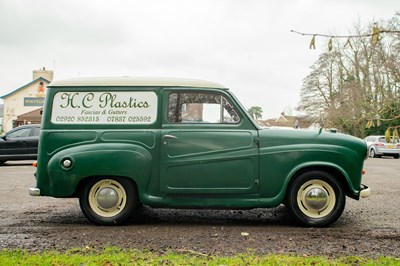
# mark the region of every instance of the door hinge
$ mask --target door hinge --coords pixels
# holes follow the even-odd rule
[[[256,178],[255,182],[256,186],[259,186],[259,182],[260,183],[258,178],[257,180]]]

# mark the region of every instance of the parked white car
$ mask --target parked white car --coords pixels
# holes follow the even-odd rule
[[[376,135],[372,136],[369,136],[364,139],[367,144],[368,148],[369,156],[372,157],[393,156],[395,159],[399,159],[400,155],[400,144],[398,140],[396,139],[395,138],[394,142],[392,138],[390,142],[386,142],[385,137],[386,136],[380,135]]]

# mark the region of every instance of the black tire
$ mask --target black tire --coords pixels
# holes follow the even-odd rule
[[[3,164],[7,161],[4,160],[0,160],[0,166],[5,165]]]
[[[290,211],[297,221],[306,226],[320,227],[327,226],[335,222],[341,215],[344,209],[346,200],[344,191],[339,181],[330,174],[322,171],[310,171],[295,177],[289,186],[287,196],[287,205]]]
[[[376,158],[377,157],[375,153],[374,149],[370,149],[369,156],[369,157],[374,158]]]
[[[394,158],[395,159],[399,159],[400,155],[400,154],[397,154],[393,156]]]
[[[99,225],[117,225],[122,224],[128,220],[133,213],[138,204],[137,190],[134,184],[128,178],[112,177],[97,177],[89,180],[82,189],[79,199],[81,209],[86,218],[92,222]]]

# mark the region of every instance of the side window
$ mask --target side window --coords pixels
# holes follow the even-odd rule
[[[40,128],[37,127],[33,127],[32,129],[31,136],[39,136],[40,132]]]
[[[172,123],[205,123],[220,124],[237,123],[240,121],[240,117],[230,102],[220,94],[215,93],[193,92],[174,92],[169,95],[169,101],[168,120]]]
[[[29,136],[31,129],[29,128],[23,128],[25,129],[20,129],[13,132],[7,135],[8,140],[9,139],[12,139],[24,137],[29,137]]]

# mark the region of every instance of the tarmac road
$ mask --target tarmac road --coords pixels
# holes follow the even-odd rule
[[[400,257],[400,160],[389,158],[371,158],[366,161],[365,168],[367,172],[363,182],[372,188],[372,196],[358,201],[348,198],[344,213],[336,223],[327,228],[316,228],[298,227],[293,223],[285,206],[271,209],[256,209],[247,211],[233,210],[179,210],[143,208],[138,216],[127,225],[112,227],[97,226],[89,223],[81,213],[77,199],[60,199],[41,197],[29,197],[27,188],[35,186],[34,169],[29,162],[13,162],[0,167],[0,248],[20,248],[36,251],[52,249],[63,250],[73,247],[99,249],[109,246],[117,246],[128,249],[144,249],[163,253],[170,250],[208,254],[230,255],[250,251],[258,254],[277,253],[285,253],[301,255],[323,255],[333,257],[348,255],[357,255],[374,257],[382,255]]]

